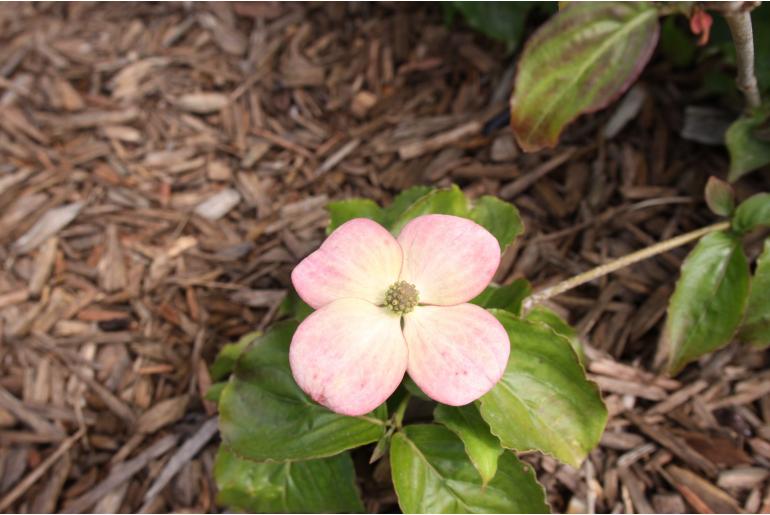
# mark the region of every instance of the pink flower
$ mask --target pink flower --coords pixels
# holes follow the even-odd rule
[[[504,372],[510,349],[509,337],[500,323],[483,308],[467,303],[488,285],[500,262],[500,248],[494,236],[475,222],[459,217],[444,215],[427,215],[413,219],[403,229],[397,239],[376,222],[362,218],[350,220],[332,233],[318,250],[306,257],[292,272],[292,281],[300,297],[316,310],[300,324],[293,337],[289,354],[292,373],[299,386],[317,402],[338,413],[355,416],[367,413],[383,403],[396,389],[407,372],[424,393],[439,402],[450,405],[463,405],[474,401],[495,385]]]

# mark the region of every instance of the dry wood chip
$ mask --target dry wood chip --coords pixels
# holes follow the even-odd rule
[[[215,160],[208,163],[207,170],[207,177],[212,180],[217,181],[230,181],[232,178],[232,171],[225,161],[221,160]]]
[[[81,513],[88,509],[99,501],[105,495],[140,471],[153,460],[169,451],[176,443],[177,435],[167,435],[153,444],[131,460],[115,465],[107,478],[79,497],[65,504],[62,513]]]
[[[30,292],[28,288],[21,288],[4,294],[0,294],[0,309],[17,304],[24,302],[28,300],[30,296]]]
[[[344,145],[338,150],[328,157],[314,173],[314,178],[317,178],[334,168],[358,147],[361,141],[358,139],[353,139]]]
[[[634,382],[597,375],[589,374],[589,378],[598,384],[601,390],[606,391],[639,397],[655,401],[661,401],[667,397],[667,393],[662,388],[652,385],[645,385]]]
[[[682,514],[687,513],[687,509],[681,496],[676,494],[655,494],[652,498],[652,503],[655,513],[672,514]]]
[[[93,513],[119,513],[119,509],[125,497],[130,483],[126,481],[101,497],[93,509]]]
[[[23,235],[14,243],[12,248],[16,252],[21,254],[26,253],[36,248],[47,239],[55,234],[75,219],[84,206],[84,202],[75,202],[55,208],[49,210]]]
[[[119,240],[117,228],[113,223],[107,227],[106,236],[105,251],[97,266],[99,274],[99,284],[104,291],[111,292],[119,291],[126,287],[127,283],[127,274],[122,247]]]
[[[657,404],[648,410],[647,415],[659,414],[664,414],[669,412],[676,407],[686,402],[694,396],[698,394],[708,386],[707,382],[703,380],[699,380],[686,386],[672,394],[666,399]]]
[[[717,467],[710,461],[705,458],[689,446],[683,438],[678,437],[662,426],[649,424],[645,422],[639,417],[627,412],[626,417],[636,425],[642,432],[688,464],[701,470],[706,473],[709,477],[713,477],[717,475],[718,471]]]
[[[226,188],[213,195],[195,207],[194,212],[200,216],[212,221],[220,219],[236,206],[241,201],[241,196],[236,189]]]
[[[177,397],[166,399],[157,403],[139,417],[137,424],[137,431],[148,434],[154,433],[163,427],[179,420],[184,414],[189,402],[189,396],[185,394]]]
[[[490,152],[491,159],[496,162],[505,162],[514,160],[519,155],[518,148],[514,140],[513,135],[510,131],[506,131],[506,132],[496,137],[493,141]]]
[[[41,247],[35,259],[34,272],[29,283],[29,292],[35,296],[39,295],[51,275],[58,245],[58,237],[50,237]]]
[[[169,460],[164,468],[147,491],[144,497],[144,506],[138,511],[145,512],[151,502],[173,478],[185,464],[189,462],[200,450],[218,431],[218,417],[213,417],[203,423],[196,433],[185,442]]]
[[[717,485],[722,488],[729,489],[750,489],[760,484],[770,476],[770,470],[757,467],[742,467],[723,471],[718,475]]]
[[[664,469],[672,483],[693,506],[702,513],[744,513],[732,497],[708,481],[689,470],[674,465],[670,465]]]
[[[645,442],[644,438],[636,434],[623,432],[609,431],[609,430],[602,433],[601,446],[619,450],[629,450],[640,446]]]
[[[573,157],[575,153],[575,149],[568,149],[553,157],[530,172],[526,174],[499,189],[499,197],[510,200],[525,191],[537,181],[548,174],[557,169]]]
[[[435,151],[452,144],[462,139],[479,133],[482,127],[481,121],[473,120],[451,130],[436,135],[426,140],[411,142],[400,146],[398,150],[399,157],[404,160],[413,159],[429,152]]]
[[[150,74],[156,72],[158,68],[168,65],[170,61],[168,58],[160,57],[152,57],[143,59],[126,66],[114,76],[110,83],[113,97],[118,99],[135,97],[140,91],[140,86]]]
[[[74,129],[94,127],[106,125],[116,125],[128,123],[136,119],[140,113],[139,109],[135,107],[130,107],[123,110],[111,111],[88,111],[52,120],[54,125],[60,125],[62,129]]]
[[[101,129],[106,137],[130,143],[141,143],[144,137],[140,131],[129,126],[119,125],[102,126]]]
[[[229,98],[224,94],[213,92],[201,92],[199,93],[192,93],[183,95],[177,98],[173,101],[180,109],[198,114],[207,114],[217,112],[229,104]]]
[[[232,302],[241,303],[253,307],[263,308],[267,307],[271,307],[282,301],[286,294],[286,290],[282,289],[252,290],[244,289],[236,292],[231,296]]]
[[[216,42],[224,51],[237,56],[243,55],[247,49],[248,41],[246,37],[238,31],[236,27],[224,24],[223,22],[213,15],[208,13],[201,13],[198,17],[198,21],[203,28],[210,30]]]
[[[645,486],[637,476],[630,469],[624,468],[619,468],[619,476],[623,485],[627,488],[637,513],[653,513],[653,508],[649,503],[645,494]]]
[[[9,507],[12,503],[41,478],[60,458],[65,453],[84,435],[84,429],[81,429],[73,436],[64,440],[54,453],[49,456],[27,476],[20,482],[0,500],[0,512]]]
[[[32,170],[25,168],[9,174],[0,177],[0,195],[10,190],[10,188],[20,183],[28,178],[32,174]]]
[[[603,129],[604,138],[610,139],[614,138],[626,125],[638,115],[647,97],[644,87],[636,85],[626,94],[618,105]]]
[[[39,433],[47,436],[51,436],[60,439],[64,437],[63,431],[58,427],[50,423],[44,418],[28,408],[20,401],[4,388],[0,385],[0,406],[7,410],[20,420]]]
[[[60,459],[55,463],[47,480],[44,486],[35,496],[32,503],[30,511],[34,513],[54,513],[56,509],[61,492],[70,472],[72,464],[72,460],[69,452],[63,452]]]

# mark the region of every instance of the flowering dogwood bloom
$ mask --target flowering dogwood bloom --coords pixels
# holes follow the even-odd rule
[[[488,285],[500,262],[500,248],[494,236],[481,226],[468,219],[446,215],[426,215],[411,220],[396,238],[374,221],[361,218],[348,221],[333,232],[316,251],[309,255],[292,271],[292,282],[300,297],[316,310],[301,323],[292,339],[289,356],[292,373],[299,386],[315,401],[340,414],[359,415],[369,412],[382,403],[394,392],[407,372],[424,393],[439,402],[450,405],[465,405],[486,393],[502,377],[510,351],[509,339],[502,325],[482,307],[467,303]]]

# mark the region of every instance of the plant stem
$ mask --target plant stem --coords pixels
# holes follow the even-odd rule
[[[681,235],[640,250],[604,264],[561,282],[553,286],[545,288],[534,293],[523,301],[523,312],[526,313],[536,305],[567,291],[621,269],[641,261],[688,243],[712,232],[724,230],[730,227],[729,222],[721,222]]]
[[[754,68],[755,59],[754,46],[750,11],[743,10],[723,13],[730,30],[736,49],[738,78],[736,82],[738,87],[744,94],[749,109],[757,107],[761,104],[761,100],[757,84]]]

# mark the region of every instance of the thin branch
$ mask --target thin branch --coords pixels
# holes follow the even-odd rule
[[[754,69],[755,60],[753,36],[750,11],[743,10],[729,12],[725,12],[724,16],[730,30],[736,49],[738,77],[736,83],[745,96],[748,108],[754,108],[760,105],[761,101]]]
[[[656,244],[597,267],[561,282],[557,284],[534,293],[523,302],[523,312],[528,312],[534,306],[569,290],[641,261],[683,245],[712,232],[724,230],[730,227],[729,222],[721,222],[676,237]]]

